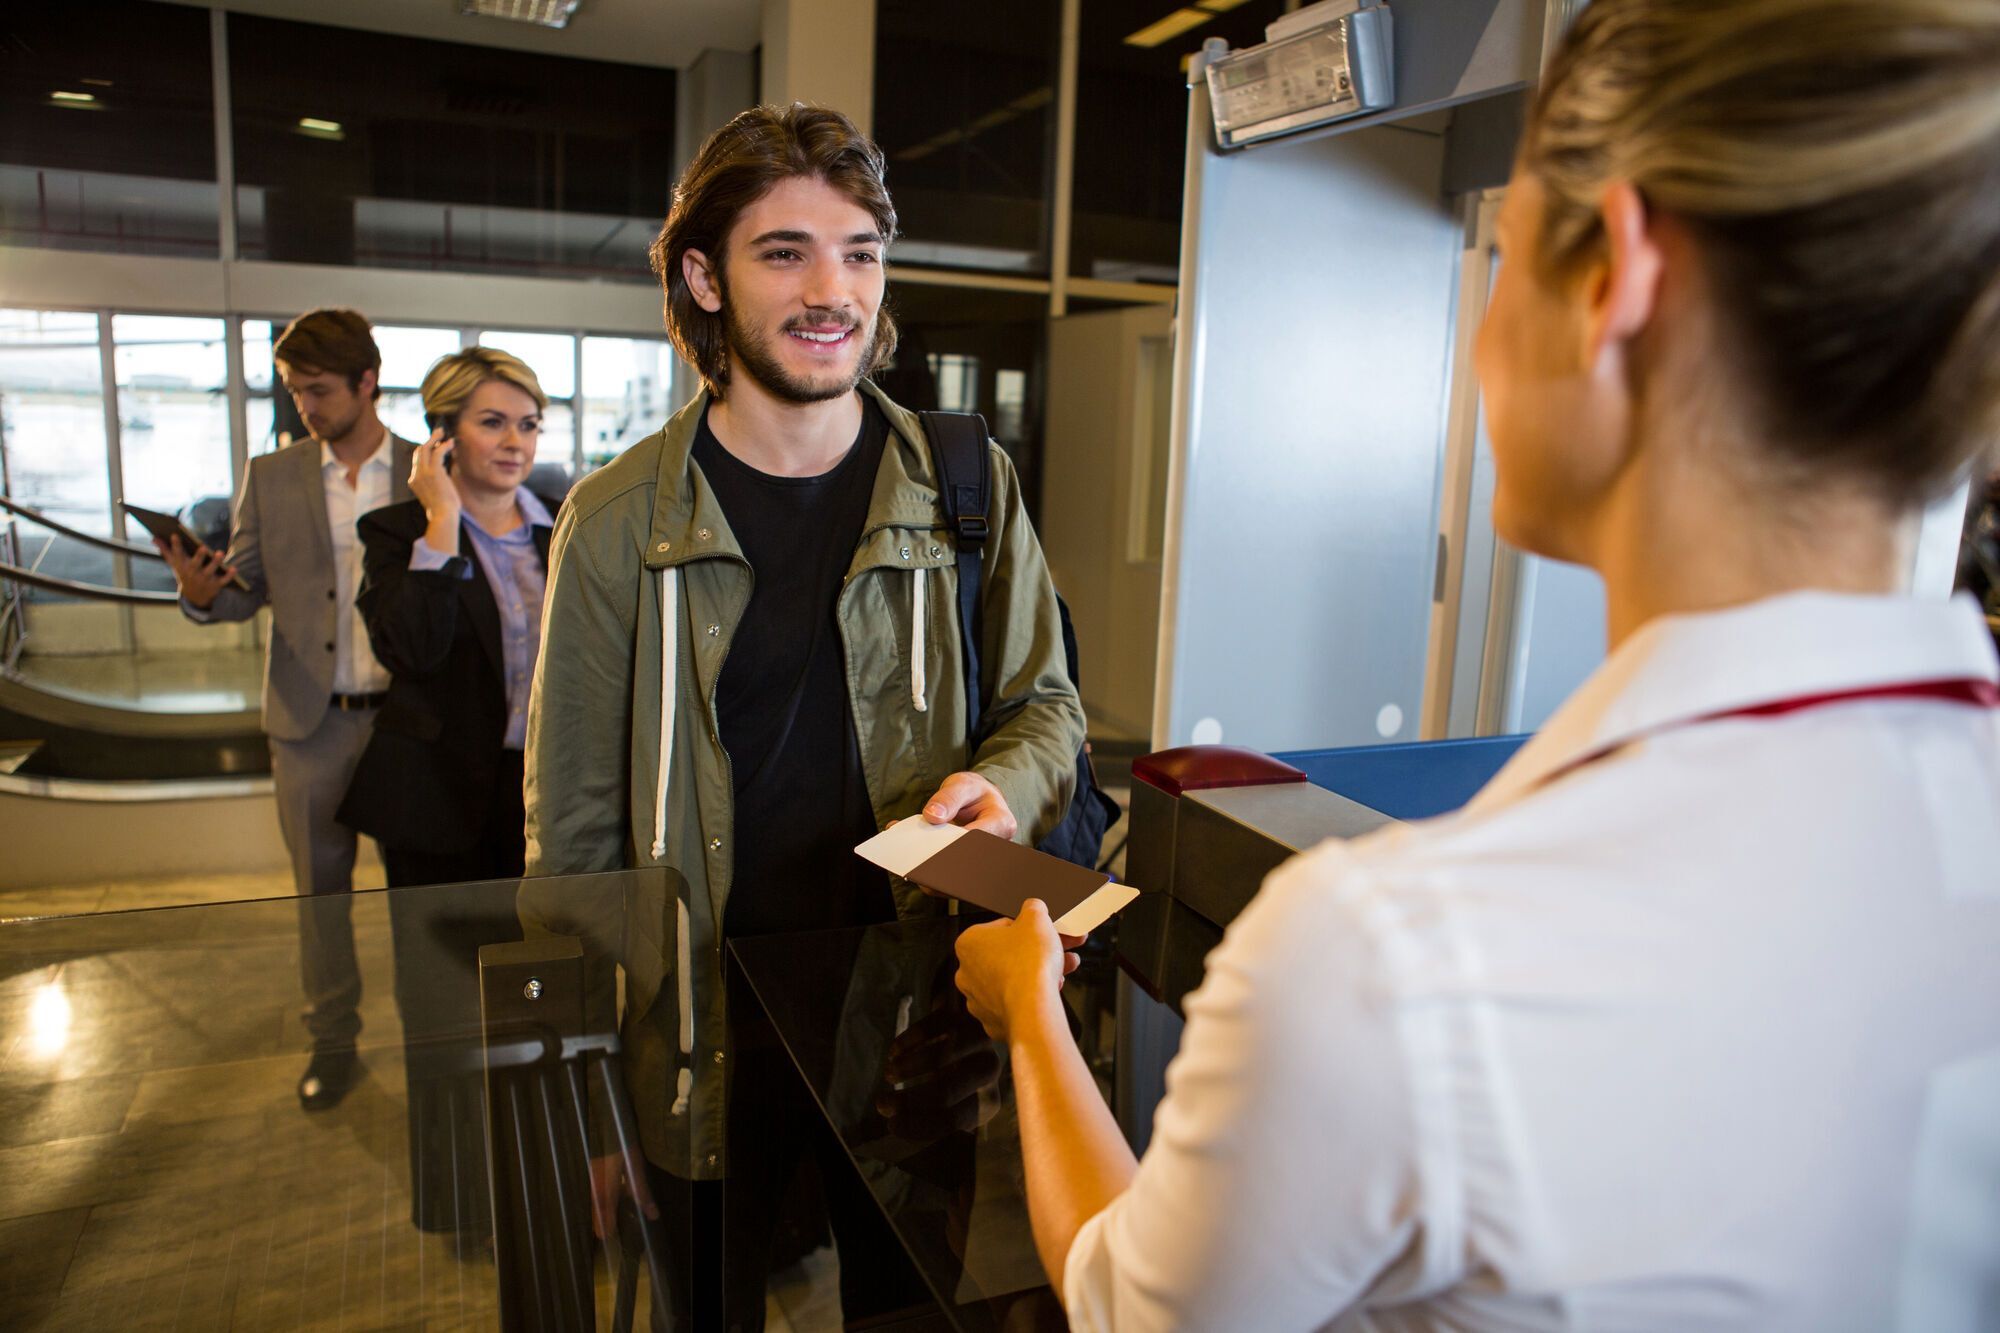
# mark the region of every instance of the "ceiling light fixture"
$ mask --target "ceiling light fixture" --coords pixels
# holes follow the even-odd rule
[[[340,134],[344,128],[340,122],[309,117],[301,117],[298,122],[298,127],[303,130],[324,134]]]
[[[1243,5],[1248,0],[1197,0],[1196,4],[1176,10],[1165,17],[1125,37],[1125,44],[1145,48],[1156,47],[1206,22],[1210,17],[1230,11]]]
[[[52,101],[77,105],[85,105],[95,103],[97,99],[94,94],[71,91],[58,90],[51,92],[50,97]]]
[[[1212,15],[1203,10],[1192,8],[1181,8],[1124,38],[1125,44],[1143,48],[1153,48],[1207,22]]]
[[[578,7],[581,0],[460,0],[459,11],[461,15],[494,18],[525,22],[559,29],[566,26]]]

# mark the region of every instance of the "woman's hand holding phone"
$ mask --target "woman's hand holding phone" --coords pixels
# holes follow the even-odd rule
[[[412,494],[423,504],[428,520],[425,540],[434,550],[454,555],[458,549],[458,533],[462,508],[460,495],[450,475],[449,462],[455,443],[444,427],[439,427],[414,453],[409,483]]]

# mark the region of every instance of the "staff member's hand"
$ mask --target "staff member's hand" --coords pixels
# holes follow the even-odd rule
[[[223,554],[203,545],[190,554],[184,547],[178,534],[166,544],[155,538],[153,544],[167,562],[176,579],[180,596],[197,609],[206,610],[212,606],[221,589],[236,578],[236,569],[225,564]]]
[[[951,823],[984,831],[1004,839],[1013,838],[1019,826],[1004,796],[990,781],[976,772],[962,771],[948,776],[938,790],[926,803],[922,812],[924,819],[933,824]]]
[[[1044,903],[1033,898],[1024,904],[1016,920],[985,923],[962,932],[955,945],[960,964],[955,981],[967,999],[969,1011],[995,1041],[1008,1041],[1014,1028],[1028,1021],[1056,998],[1065,977],[1080,964],[1073,950],[1083,939],[1057,934]]]
[[[422,503],[429,521],[424,540],[432,549],[447,555],[456,555],[459,549],[459,529],[462,506],[461,498],[449,472],[445,468],[445,460],[454,449],[455,443],[440,426],[428,440],[414,451],[409,483],[412,495]]]

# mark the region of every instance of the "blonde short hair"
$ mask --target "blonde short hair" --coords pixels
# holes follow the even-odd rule
[[[1534,260],[1548,273],[1566,274],[1604,245],[1598,205],[1609,182],[1630,181],[1653,211],[1682,221],[1694,238],[1758,430],[1775,462],[1804,474],[1858,477],[1905,505],[1941,492],[2000,429],[2000,4],[1993,0],[1593,0],[1552,62],[1524,137],[1521,165],[1544,186],[1548,202]]]
[[[481,384],[496,380],[511,384],[527,392],[535,401],[539,409],[546,410],[548,399],[532,369],[510,353],[491,347],[473,347],[442,356],[427,371],[420,389],[426,417],[454,420]]]

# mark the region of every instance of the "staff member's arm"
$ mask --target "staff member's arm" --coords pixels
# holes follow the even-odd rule
[[[997,445],[988,444],[992,483],[991,518],[981,582],[981,670],[987,735],[971,758],[971,771],[952,775],[926,804],[924,814],[933,823],[954,822],[1033,844],[1049,833],[1067,808],[1075,785],[1076,755],[1085,738],[1085,713],[1067,669],[1055,594],[1043,553],[1024,506],[1013,465]]]
[[[1407,1017],[1377,945],[1378,892],[1341,846],[1331,844],[1277,871],[1209,959],[1204,985],[1186,1001],[1187,1025],[1146,1157],[1136,1166],[1068,1033],[1056,996],[1063,949],[1041,910],[967,931],[960,937],[960,984],[981,1021],[1009,1043],[1036,1247],[1076,1330],[1319,1326],[1358,1301],[1392,1268],[1416,1282],[1451,1276],[1465,1235],[1456,1202],[1464,1177],[1446,1142],[1430,1146],[1419,1170],[1414,1108],[1421,1092],[1402,1053],[1402,1024],[1438,1022],[1436,1002]],[[1448,1083],[1449,1070],[1426,1070],[1424,1076]]]

